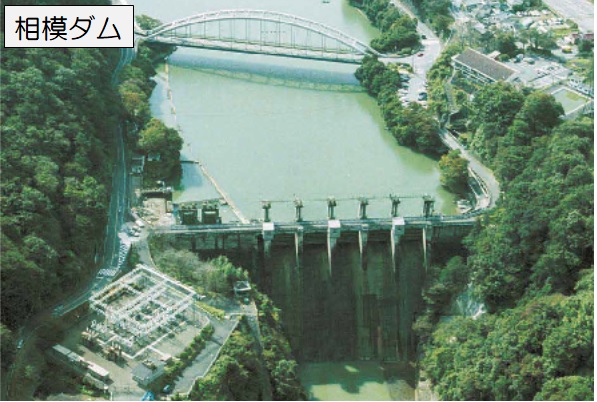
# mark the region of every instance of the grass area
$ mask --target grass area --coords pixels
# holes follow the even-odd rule
[[[568,67],[579,74],[585,76],[590,69],[591,67],[591,60],[586,58],[576,58],[567,62],[566,65]]]
[[[569,28],[560,28],[552,29],[551,31],[556,39],[565,37],[571,34],[573,31],[572,29],[568,27]]]
[[[205,312],[215,317],[220,320],[222,320],[223,319],[225,314],[224,310],[219,309],[202,302],[198,302],[198,307]]]
[[[573,111],[587,103],[588,98],[566,88],[555,90],[552,94],[557,101],[561,103],[563,107],[566,114],[567,114]]]

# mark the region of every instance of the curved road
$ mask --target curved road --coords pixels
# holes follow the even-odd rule
[[[128,203],[127,178],[128,173],[126,164],[125,149],[121,124],[116,130],[116,158],[113,169],[112,190],[108,214],[108,221],[105,236],[100,269],[117,269],[121,266],[119,262],[121,242],[118,235],[124,222]],[[25,363],[25,357],[33,339],[35,339],[36,331],[47,323],[48,319],[53,316],[61,316],[73,310],[86,302],[94,290],[100,289],[110,283],[114,276],[102,276],[98,274],[91,281],[80,293],[70,297],[57,306],[53,306],[36,314],[27,321],[16,333],[22,343],[15,357],[15,361],[9,370],[3,382],[6,386],[2,400],[14,399],[13,376],[16,368],[20,367]],[[119,71],[126,65],[131,62],[134,57],[134,49],[120,49],[120,59],[114,70],[112,78],[112,84],[117,85]]]
[[[401,60],[413,65],[414,76],[410,83],[409,98],[414,100],[419,91],[425,89],[426,77],[427,73],[431,68],[441,53],[443,45],[439,38],[427,25],[420,21],[410,8],[402,2],[398,0],[392,0],[393,4],[401,11],[418,20],[417,29],[420,35],[425,35],[426,39],[422,40],[423,49],[419,53],[424,54],[421,56],[410,56]],[[442,128],[439,134],[441,139],[445,145],[454,150],[460,150],[461,156],[469,162],[469,168],[472,172],[471,176],[478,182],[483,194],[478,200],[475,210],[479,210],[490,209],[494,207],[500,195],[500,186],[492,171],[480,162],[475,156],[471,155],[457,139],[444,128]]]

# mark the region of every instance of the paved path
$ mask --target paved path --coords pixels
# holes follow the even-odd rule
[[[543,0],[544,2],[551,10],[565,18],[574,21],[579,27],[583,33],[594,32],[594,5],[590,2],[586,0]]]
[[[216,360],[222,348],[226,343],[228,339],[238,324],[240,317],[229,320],[220,320],[212,319],[211,322],[215,330],[211,339],[207,342],[205,347],[195,359],[191,365],[185,369],[175,383],[174,388],[174,393],[189,394],[196,380],[205,377]]]
[[[476,208],[477,209],[489,209],[493,208],[500,195],[500,186],[492,171],[480,162],[475,156],[471,155],[457,139],[445,129],[441,129],[440,132],[440,137],[444,143],[451,149],[455,149],[460,150],[461,156],[469,162],[469,167],[473,174],[472,176],[477,180],[485,196],[480,199]]]
[[[410,7],[397,0],[392,0],[393,4],[402,12],[418,20],[417,29],[420,35],[427,37],[421,40],[422,48],[416,54],[392,60],[394,62],[399,62],[411,65],[413,69],[413,74],[409,83],[408,93],[405,97],[410,102],[417,101],[419,92],[425,91],[426,77],[427,73],[441,53],[442,47],[442,43],[436,34],[414,14]]]

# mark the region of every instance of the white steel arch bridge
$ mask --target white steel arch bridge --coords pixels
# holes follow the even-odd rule
[[[363,57],[367,55],[384,56],[366,44],[336,29],[320,23],[288,14],[273,11],[237,9],[205,12],[174,21],[146,31],[135,29],[140,40],[169,44],[177,46],[201,48],[235,52],[259,54],[351,63],[360,63]]]

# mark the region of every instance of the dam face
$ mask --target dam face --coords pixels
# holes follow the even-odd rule
[[[235,265],[246,268],[260,288],[272,298],[281,311],[282,320],[295,356],[302,361],[376,360],[390,362],[406,362],[415,360],[415,342],[412,326],[423,304],[421,293],[429,257],[436,251],[451,249],[468,233],[471,227],[435,228],[431,235],[420,228],[406,228],[395,247],[389,230],[368,231],[365,242],[360,232],[344,232],[336,240],[332,249],[329,245],[329,235],[325,233],[305,233],[298,237],[290,234],[278,234],[268,239],[263,235],[241,233],[220,235],[211,233],[178,235],[163,235],[178,248],[187,248],[199,254],[202,260],[225,254]]]
[[[303,266],[296,268],[293,246],[273,243],[270,267],[271,283],[269,293],[282,311],[282,316],[291,343],[299,359],[308,361],[348,360],[352,359],[393,361],[412,359],[413,343],[411,328],[415,313],[421,304],[421,289],[425,272],[422,246],[419,241],[403,241],[398,247],[399,257],[397,267],[393,265],[389,235],[386,241],[369,241],[366,266],[363,270],[358,238],[342,237],[332,252],[331,268],[325,243],[304,245]]]

